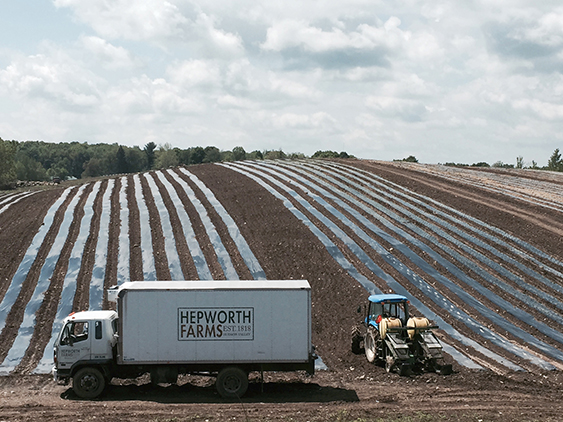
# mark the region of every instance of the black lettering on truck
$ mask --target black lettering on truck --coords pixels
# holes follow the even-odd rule
[[[178,340],[183,341],[200,340],[254,340],[254,308],[248,307],[196,307],[192,308],[178,308]]]

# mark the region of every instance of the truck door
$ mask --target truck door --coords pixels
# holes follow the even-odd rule
[[[109,320],[97,320],[92,322],[93,326],[93,330],[91,333],[91,352],[93,360],[104,360],[112,358],[112,345],[113,335],[108,338],[108,330],[113,334],[113,332],[112,328],[106,326],[112,322]]]
[[[91,340],[89,332],[89,321],[69,321],[63,329],[60,339],[58,351],[58,365],[61,369],[65,368],[69,369],[75,362],[82,360],[89,360],[91,355]]]

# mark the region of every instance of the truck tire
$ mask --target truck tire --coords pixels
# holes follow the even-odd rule
[[[245,394],[248,388],[248,376],[246,372],[237,367],[226,367],[219,372],[216,381],[216,387],[219,394],[224,398],[240,398]]]
[[[103,391],[105,387],[105,379],[102,373],[97,368],[86,367],[77,371],[73,378],[73,390],[79,397],[89,399],[98,397]]]

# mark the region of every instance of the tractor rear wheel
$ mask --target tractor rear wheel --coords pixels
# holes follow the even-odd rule
[[[362,351],[361,347],[361,343],[364,339],[358,326],[354,326],[352,330],[352,334],[351,347],[353,353],[356,354],[360,354]]]
[[[368,330],[364,339],[364,346],[366,358],[368,362],[373,363],[377,360],[379,352],[378,349],[378,344],[377,337],[379,336],[378,332],[374,328],[370,326]]]

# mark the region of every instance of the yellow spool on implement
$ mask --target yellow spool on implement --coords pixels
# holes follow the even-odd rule
[[[401,319],[393,317],[389,317],[391,318],[383,318],[379,324],[379,330],[381,338],[384,339],[386,335],[387,330],[390,328],[398,328],[402,327]]]
[[[407,327],[420,328],[424,328],[430,326],[430,323],[428,319],[424,317],[411,317],[407,322]],[[412,329],[413,330],[407,330],[408,332],[409,337],[411,340],[414,338],[416,330]]]

